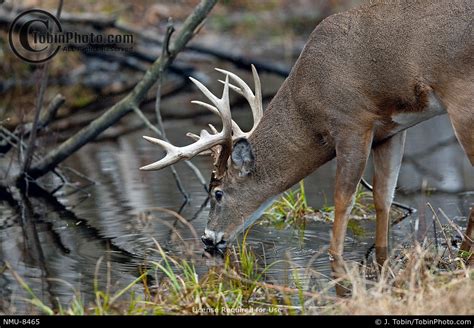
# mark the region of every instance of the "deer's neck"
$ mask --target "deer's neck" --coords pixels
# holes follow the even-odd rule
[[[326,140],[324,124],[318,122],[317,113],[308,114],[304,106],[298,105],[292,95],[293,79],[291,75],[289,76],[269,105],[261,121],[249,140],[252,146],[255,155],[256,165],[255,177],[259,185],[259,189],[265,197],[270,197],[285,191],[335,156],[334,145]]]

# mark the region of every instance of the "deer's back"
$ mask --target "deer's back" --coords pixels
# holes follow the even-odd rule
[[[473,32],[474,2],[470,0],[420,0],[416,1],[401,0],[397,1],[382,1],[374,5],[365,5],[357,9],[331,16],[320,23],[311,35],[307,44],[296,64],[288,82],[299,103],[299,109],[309,115],[316,109],[319,120],[331,124],[332,115],[321,111],[337,111],[341,116],[355,109],[350,104],[362,106],[369,109],[365,115],[370,115],[374,111],[380,110],[379,105],[393,101],[410,104],[417,101],[417,85],[422,83],[436,90],[446,88],[454,80],[472,79],[474,63],[473,57],[474,49]],[[352,119],[356,121],[369,119],[362,114]]]

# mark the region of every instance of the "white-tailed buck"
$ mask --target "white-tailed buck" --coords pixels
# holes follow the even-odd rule
[[[212,104],[194,101],[220,116],[223,126],[220,132],[211,126],[211,133],[203,130],[200,136],[189,134],[197,141],[189,146],[178,147],[154,138],[144,138],[163,147],[167,157],[140,169],[145,170],[157,170],[209,150],[215,157],[215,167],[210,184],[211,206],[208,223],[202,240],[209,247],[223,248],[243,229],[253,223],[274,197],[292,186],[325,163],[336,157],[337,167],[335,182],[335,217],[329,251],[332,259],[332,270],[338,276],[344,272],[342,258],[344,237],[357,186],[361,179],[369,154],[372,149],[375,169],[373,187],[376,212],[376,258],[383,264],[387,254],[389,212],[399,172],[404,146],[406,129],[437,115],[448,114],[456,135],[470,161],[474,166],[474,40],[473,36],[474,16],[474,0],[401,0],[397,1],[375,1],[362,7],[328,17],[314,30],[294,67],[265,112],[263,112],[260,81],[253,66],[255,93],[235,74],[219,69],[225,76],[223,96],[218,98],[199,82],[192,79]],[[228,93],[230,89],[242,94],[251,105],[255,126],[245,134],[231,118]]]

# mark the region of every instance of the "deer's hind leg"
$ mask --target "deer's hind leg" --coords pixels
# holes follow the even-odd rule
[[[474,166],[474,110],[473,106],[474,98],[474,82],[463,84],[462,88],[457,88],[456,91],[446,97],[447,111],[456,136],[472,165]],[[466,92],[463,95],[462,91]]]
[[[446,96],[445,102],[447,103],[447,111],[455,133],[456,137],[464,150],[472,166],[474,166],[474,110],[473,106],[474,98],[474,82],[461,83],[462,86],[457,88],[451,95]],[[472,238],[474,235],[474,207],[473,207],[469,216],[469,219],[465,234],[468,238]],[[472,247],[472,243],[466,237],[461,246],[461,250],[467,251],[471,251]],[[471,256],[470,262],[469,260],[470,265],[474,265],[474,261]],[[461,91],[468,91],[463,94]]]
[[[373,185],[374,201],[376,212],[376,237],[375,246],[377,263],[382,267],[388,256],[388,237],[390,209],[392,202],[397,182],[403,155],[406,134],[406,130],[395,135],[374,147],[373,152],[374,172]]]

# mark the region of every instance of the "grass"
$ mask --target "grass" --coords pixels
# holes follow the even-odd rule
[[[315,210],[308,205],[304,185],[303,179],[299,184],[298,188],[290,190],[284,193],[282,197],[280,197],[264,215],[264,219],[278,228],[282,228],[290,226],[299,227],[305,224],[307,218],[311,215],[315,213]]]
[[[7,268],[30,297],[27,301],[33,305],[39,313],[51,315],[161,315],[168,314],[197,315],[261,314],[268,315],[313,314],[474,314],[472,299],[474,292],[474,270],[467,268],[462,258],[436,254],[434,248],[426,244],[398,250],[381,271],[375,271],[372,264],[363,265],[348,262],[346,279],[350,284],[352,292],[348,298],[336,298],[331,289],[338,281],[328,280],[321,286],[306,286],[297,267],[290,262],[291,286],[274,285],[266,281],[266,274],[277,262],[267,265],[245,244],[246,235],[242,244],[227,253],[221,266],[216,266],[200,277],[192,260],[176,258],[168,255],[157,242],[155,251],[160,259],[149,263],[146,270],[122,289],[111,293],[110,288],[101,289],[95,278],[94,284],[95,300],[86,304],[78,291],[74,291],[74,296],[70,304],[53,307],[42,302],[19,275],[7,264]],[[97,268],[102,264],[99,260]]]
[[[390,266],[385,266],[378,280],[369,280],[364,277],[367,267],[360,269],[352,268],[348,274],[352,287],[352,294],[350,298],[337,301],[334,306],[329,308],[327,313],[348,314],[383,315],[389,314],[408,315],[428,314],[433,315],[474,315],[474,310],[472,306],[472,295],[474,295],[474,270],[466,268],[461,257],[453,258],[448,261],[452,268],[448,270],[439,268],[446,266],[446,260],[433,255],[433,250],[429,248],[424,248],[418,245],[404,252],[399,263],[395,263]]]
[[[319,210],[313,208],[308,205],[306,193],[303,179],[299,184],[297,188],[287,191],[264,214],[263,221],[279,229],[290,228],[296,228],[301,237],[304,233],[307,220],[313,220],[331,222],[334,220],[334,206],[325,205]],[[366,232],[360,223],[360,219],[375,219],[375,213],[372,192],[364,190],[363,186],[359,185],[355,196],[355,200],[348,226],[348,230],[352,232],[355,236],[363,236]]]
[[[217,266],[201,276],[197,273],[195,263],[191,260],[176,258],[171,256],[164,251],[160,244],[156,243],[156,252],[160,260],[147,262],[147,269],[125,287],[112,293],[107,285],[105,289],[100,289],[97,276],[103,260],[98,261],[96,268],[96,277],[93,282],[93,287],[95,298],[91,304],[85,304],[82,295],[71,286],[74,296],[70,304],[53,306],[43,303],[21,277],[7,264],[7,268],[22,288],[29,293],[30,299],[25,300],[33,305],[39,313],[51,315],[149,315],[172,314],[275,314],[281,313],[280,307],[285,306],[294,307],[290,300],[283,300],[280,288],[265,282],[265,274],[276,262],[268,265],[260,266],[260,262],[255,254],[245,243],[245,236],[244,241],[225,256],[222,266]],[[288,293],[301,293],[298,289],[285,288]]]
[[[375,209],[373,203],[373,195],[371,191],[365,191],[363,185],[359,184],[355,195],[354,204],[351,213],[352,218],[356,219],[373,218],[375,215]],[[335,208],[332,206],[324,205],[320,211],[328,216],[332,222],[333,215]]]

